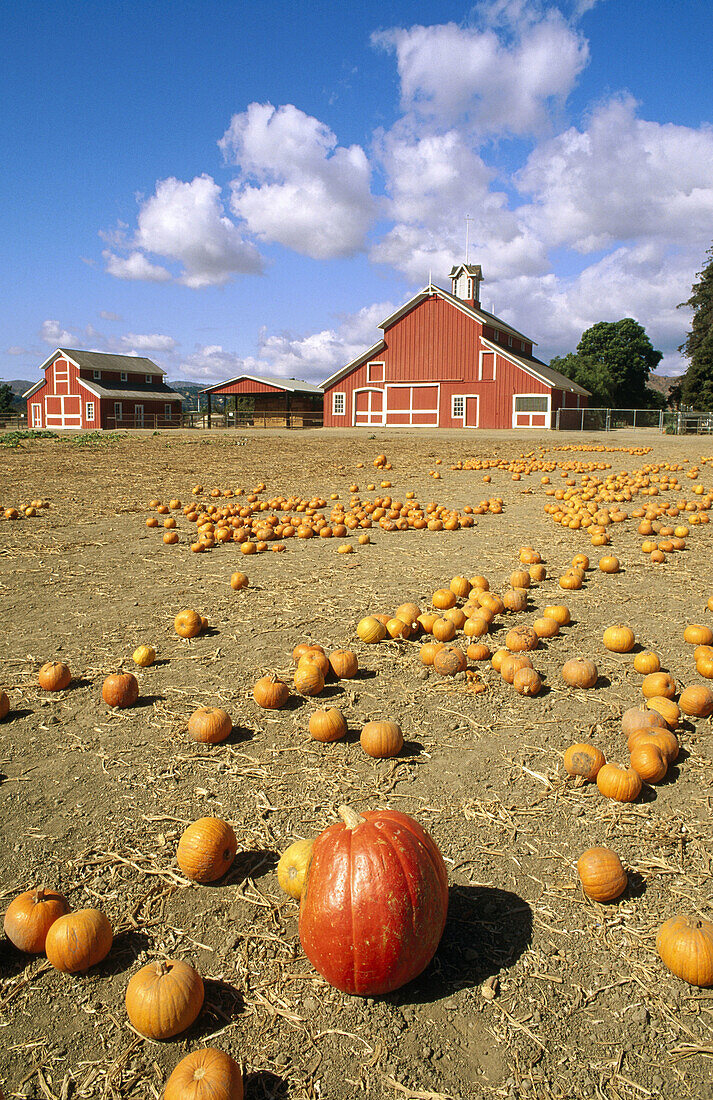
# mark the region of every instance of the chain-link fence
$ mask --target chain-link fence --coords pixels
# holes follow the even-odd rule
[[[664,423],[664,412],[656,409],[561,408],[556,411],[555,430],[606,431],[623,428],[656,428],[661,431],[665,430]]]

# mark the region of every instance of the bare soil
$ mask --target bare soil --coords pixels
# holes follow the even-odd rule
[[[606,625],[629,621],[642,647],[656,650],[680,686],[700,681],[682,631],[689,622],[709,622],[713,525],[692,527],[686,548],[654,567],[641,553],[635,521],[613,525],[611,549],[624,564],[619,575],[601,574],[587,534],[553,524],[538,473],[514,482],[510,471],[450,471],[450,464],[471,457],[512,459],[530,451],[553,463],[596,461],[630,472],[649,462],[698,463],[713,450],[707,441],[644,432],[618,434],[250,432],[134,433],[81,447],[71,435],[0,448],[0,505],[19,507],[38,497],[51,502],[34,517],[0,522],[0,679],[12,708],[0,727],[0,896],[4,909],[15,894],[42,883],[65,892],[74,908],[100,907],[114,924],[115,943],[106,961],[84,975],[68,976],[0,941],[0,1081],[6,1097],[158,1097],[179,1058],[204,1044],[221,1047],[244,1065],[247,1100],[465,1100],[471,1098],[713,1099],[713,991],[689,986],[665,970],[654,949],[661,921],[681,911],[712,918],[711,719],[683,723],[681,756],[668,779],[628,806],[605,800],[592,785],[579,786],[563,772],[562,753],[571,742],[592,739],[610,759],[626,761],[620,714],[641,701],[641,679],[628,655],[607,652],[601,640]],[[436,957],[419,979],[390,996],[365,1000],[332,990],[312,968],[299,946],[296,903],[281,893],[274,868],[287,844],[325,829],[345,801],[359,809],[391,806],[412,814],[436,838],[450,873],[450,916]],[[290,540],[284,552],[244,557],[234,543],[191,554],[192,525],[178,512],[179,545],[169,546],[145,526],[150,498],[190,500],[193,485],[250,490],[263,479],[271,494],[340,495],[383,479],[371,464],[380,451],[392,462],[389,494],[461,507],[498,494],[504,512],[481,515],[468,531],[371,532],[372,543],[340,556],[335,539]],[[502,592],[525,543],[540,550],[549,576],[532,590],[528,613],[507,616],[507,625],[531,621],[547,603],[567,603],[573,624],[533,654],[546,689],[534,700],[517,695],[488,664],[480,669],[488,690],[476,695],[464,679],[445,680],[421,667],[417,641],[362,645],[354,631],[360,617],[414,599],[421,607],[456,574],[483,574]],[[190,960],[207,983],[205,1007],[191,1030],[164,1044],[142,1039],[128,1023],[123,1000],[128,979],[146,962],[162,956]],[[291,677],[291,648],[306,638],[358,652],[361,673],[276,713],[259,710],[251,686],[268,669]],[[176,842],[186,825],[200,816],[222,816],[234,826],[240,850],[229,876],[209,888],[188,883],[175,863]],[[629,874],[629,887],[619,901],[603,906],[583,897],[574,866],[581,851],[599,843],[617,850]],[[402,724],[406,748],[396,760],[372,760],[358,745],[363,723],[383,716]],[[234,732],[219,746],[198,746],[186,736],[187,719],[197,706],[222,705],[234,719]],[[120,666],[137,672],[140,705],[112,713],[101,700],[102,679]],[[324,746],[308,738],[307,719],[326,699],[345,710],[348,739]],[[586,691],[565,687],[558,670],[575,653],[593,657],[601,673],[597,687]],[[60,694],[41,692],[36,672],[49,659],[70,664],[73,684]],[[189,642],[175,635],[172,619],[185,606],[208,617],[209,632]],[[579,550],[594,563],[581,590],[564,593],[556,580]],[[157,664],[136,670],[130,656],[140,642],[157,646]],[[235,593],[227,583],[235,568],[248,572],[250,587]],[[501,617],[487,641],[495,648],[506,634]],[[710,490],[713,468],[704,463],[699,480]],[[694,500],[683,466],[681,495]],[[650,454],[631,456],[628,446],[651,447]],[[614,450],[561,451],[563,445]]]

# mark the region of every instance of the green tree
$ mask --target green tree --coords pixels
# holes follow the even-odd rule
[[[570,352],[562,357],[556,357],[551,360],[550,366],[589,391],[591,395],[589,401],[590,407],[611,407],[613,403],[614,392],[608,370],[603,363],[593,358]]]
[[[654,349],[643,327],[632,318],[624,318],[616,322],[599,322],[584,332],[577,347],[580,356],[591,358],[604,365],[609,375],[612,389],[612,406],[620,408],[650,407],[655,404],[652,393],[647,387],[648,377],[662,359],[662,352]]]
[[[13,405],[13,393],[11,387],[7,383],[3,384],[0,384],[0,415],[11,415],[16,411]]]
[[[682,403],[705,411],[713,409],[713,244],[708,250],[709,262],[697,276],[698,281],[693,284],[691,297],[678,308],[688,307],[693,310],[692,325],[685,342],[679,349],[689,359],[689,365],[681,384]]]

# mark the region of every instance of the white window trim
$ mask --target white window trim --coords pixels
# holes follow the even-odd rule
[[[92,373],[93,380],[101,380],[102,374],[101,370],[94,369]]]
[[[42,427],[42,407],[41,403],[31,403],[31,427]]]
[[[332,416],[346,416],[346,395],[345,391],[334,391],[332,395]],[[336,407],[341,404],[341,408]]]
[[[120,381],[123,382],[127,382],[128,380],[128,372],[123,371],[121,372],[120,373]]]
[[[164,419],[168,420],[172,419],[172,403],[166,403],[164,409]]]
[[[145,377],[145,381],[148,385],[153,383],[153,375],[151,374],[146,374]]]
[[[85,402],[85,420],[94,422],[95,417],[95,404],[93,401]]]
[[[122,402],[114,402],[114,417],[115,421],[120,421],[123,417],[123,409]]]
[[[508,335],[507,340],[508,347],[512,347],[513,345],[513,337],[510,335]]]
[[[497,354],[495,351],[481,349],[479,353],[478,376],[478,380],[488,383],[495,381],[497,376]],[[493,374],[492,379],[483,377],[483,355],[493,355]]]
[[[546,393],[538,392],[517,393],[512,395],[512,429],[534,426],[530,423],[526,425],[517,425],[517,416],[545,416],[545,425],[536,425],[535,427],[547,429],[551,428],[551,415],[552,395],[550,390]],[[516,399],[520,397],[536,397],[540,398],[545,397],[547,401],[547,410],[527,411],[516,412]]]
[[[385,361],[371,361],[367,363],[366,372],[366,379],[367,383],[385,383]],[[378,367],[382,368],[381,377],[376,378],[372,377],[372,367]]]
[[[410,382],[386,384],[384,390],[384,406],[383,423],[388,425],[388,413],[391,412],[400,415],[408,414],[409,418],[408,424],[398,425],[391,425],[397,427],[431,428],[440,426],[440,383],[434,383],[415,381]],[[427,409],[413,409],[413,388],[432,388],[436,390],[436,402],[434,407]],[[390,390],[407,388],[411,390],[409,408],[389,409],[388,396]],[[430,415],[435,413],[435,424],[414,423],[413,418],[414,414],[419,415]]]
[[[451,419],[456,419],[465,420],[465,395],[459,394],[451,394]],[[462,412],[457,414],[455,410],[456,401],[462,402]]]
[[[470,393],[464,393],[460,394],[451,394],[451,413],[452,419],[462,420],[462,427],[476,428],[479,427],[479,403],[480,399],[478,394]],[[467,400],[475,400],[476,404],[476,409],[475,424],[466,424],[467,412]],[[454,413],[453,408],[454,399],[458,397],[463,399],[463,412],[462,416],[458,416]]]

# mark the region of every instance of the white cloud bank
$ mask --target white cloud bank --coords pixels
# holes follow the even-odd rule
[[[485,0],[474,7],[472,24],[395,27],[374,33],[372,43],[394,58],[400,82],[401,117],[388,130],[375,132],[369,148],[342,145],[330,127],[291,104],[253,103],[233,116],[218,145],[234,176],[223,189],[208,173],[186,182],[170,177],[157,182],[154,194],[140,204],[135,231],[107,234],[106,271],[117,278],[180,283],[192,289],[223,285],[234,278],[262,273],[261,244],[276,244],[318,261],[351,256],[367,250],[370,260],[404,276],[414,291],[431,277],[442,285],[453,262],[464,257],[465,217],[469,214],[470,260],[484,266],[483,302],[537,340],[545,356],[572,349],[584,328],[599,320],[635,315],[666,355],[666,365],[684,366],[673,350],[683,339],[687,315],[674,306],[686,298],[710,240],[713,217],[713,130],[649,121],[626,92],[595,104],[585,119],[563,121],[570,96],[589,60],[589,45],[578,22],[598,0]],[[261,334],[254,357],[242,359],[216,345],[198,348],[179,363],[200,377],[219,378],[243,369],[314,379],[325,376],[378,338],[379,306],[356,312],[374,325],[341,323],[312,334]],[[503,171],[502,150],[523,149],[519,166]],[[384,193],[373,193],[377,172]]]

